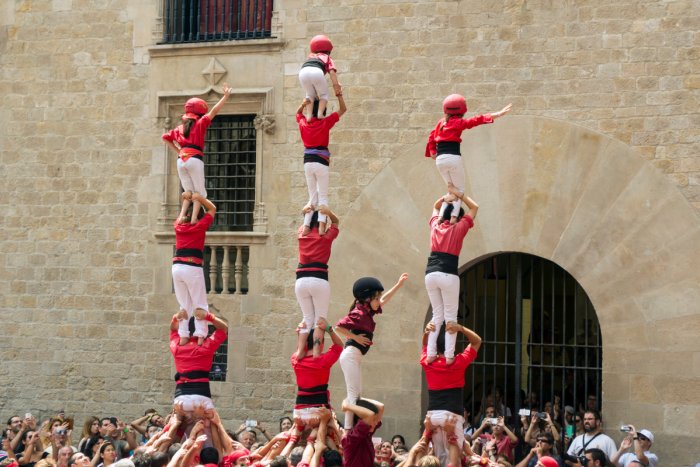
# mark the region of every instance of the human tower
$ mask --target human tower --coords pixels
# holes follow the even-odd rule
[[[310,429],[316,430],[330,407],[328,381],[331,366],[339,359],[346,385],[343,423],[323,422],[324,432],[340,448],[346,444],[344,435],[366,422],[360,415],[367,413],[375,423],[368,432],[371,438],[383,410],[382,404],[364,397],[361,364],[375,340],[375,318],[409,277],[405,272],[386,293],[380,280],[373,277],[360,277],[353,285],[353,302],[347,314],[333,326],[327,322],[331,291],[327,269],[333,243],[339,235],[339,219],[331,209],[328,194],[330,161],[329,140],[331,130],[347,110],[335,65],[330,56],[333,46],[328,37],[321,35],[311,38],[309,55],[300,68],[299,79],[305,96],[295,113],[303,145],[304,170],[309,197],[302,209],[303,221],[297,232],[299,261],[296,271],[295,293],[302,313],[302,321],[297,328],[297,348],[291,359],[298,387],[294,413],[295,424],[287,440],[295,442]],[[449,459],[455,466],[454,447],[463,449],[462,415],[464,372],[475,356],[482,341],[474,332],[457,324],[459,293],[458,259],[466,233],[473,227],[479,205],[465,194],[464,164],[460,152],[461,135],[464,130],[492,122],[510,111],[511,104],[499,111],[464,119],[468,104],[463,96],[453,93],[443,100],[443,116],[429,135],[424,155],[433,159],[446,185],[446,193],[435,201],[430,222],[431,248],[426,267],[425,284],[432,307],[432,319],[425,331],[421,360],[428,382],[429,400],[426,424],[430,429],[424,435],[432,438],[434,448],[444,466]],[[226,324],[209,312],[203,269],[206,232],[214,220],[216,207],[207,197],[204,176],[204,147],[207,128],[230,96],[231,88],[224,83],[222,97],[211,110],[203,99],[193,98],[186,101],[183,123],[162,136],[166,144],[178,154],[177,169],[183,190],[181,210],[174,224],[176,247],[172,268],[174,289],[180,309],[171,322],[171,348],[177,369],[175,402],[179,410],[186,413],[213,409],[208,377],[214,352],[226,335]],[[327,115],[329,88],[326,75],[330,78],[340,109]],[[471,344],[462,354],[455,355],[456,335],[463,332]],[[328,333],[333,343],[324,354],[324,338]],[[218,329],[207,338],[208,323]],[[343,455],[354,456],[348,444]]]

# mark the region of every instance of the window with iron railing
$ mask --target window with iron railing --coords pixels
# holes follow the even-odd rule
[[[228,343],[228,336],[219,346],[215,352],[210,371],[209,378],[212,381],[226,381],[227,367]],[[215,327],[213,325],[209,325],[208,333],[209,337],[215,331]]]
[[[164,9],[164,31],[163,42],[168,44],[177,43],[254,39],[271,37],[273,0],[165,0]]]
[[[205,148],[205,177],[208,197],[217,205],[216,219],[209,231],[252,231],[255,204],[256,162],[256,130],[253,122],[255,115],[219,115],[213,121],[207,132]]]

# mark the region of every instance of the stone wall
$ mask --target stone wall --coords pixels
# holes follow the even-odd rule
[[[147,406],[167,407],[172,386],[165,325],[176,302],[169,289],[169,246],[156,242],[152,233],[166,228],[160,222],[165,153],[159,137],[165,124],[157,93],[206,89],[200,71],[210,54],[225,65],[234,88],[272,87],[271,112],[276,121],[275,134],[263,135],[264,169],[262,189],[267,215],[267,243],[255,255],[255,287],[247,297],[211,297],[231,326],[229,380],[214,387],[216,401],[231,428],[250,416],[272,423],[291,405],[293,387],[287,359],[294,347],[293,327],[300,318],[293,290],[296,243],[293,236],[306,195],[294,113],[302,96],[296,76],[310,37],[324,32],[334,40],[334,56],[349,109],[332,133],[331,202],[342,221],[337,253],[332,259],[333,321],[343,314],[351,297],[347,285],[360,274],[377,273],[389,284],[410,264],[411,282],[381,318],[378,347],[367,358],[365,387],[406,410],[389,414],[383,436],[400,431],[415,440],[420,402],[420,373],[408,348],[418,335],[427,307],[419,264],[427,246],[421,231],[409,245],[415,249],[374,265],[371,258],[349,258],[360,231],[379,246],[405,227],[406,213],[415,213],[417,230],[422,211],[441,191],[433,162],[422,158],[426,135],[440,116],[441,98],[456,91],[466,96],[472,113],[495,111],[510,101],[521,118],[551,118],[615,140],[640,160],[636,169],[664,173],[669,186],[683,195],[659,208],[657,198],[648,198],[649,210],[670,211],[671,232],[688,231],[681,251],[691,258],[700,208],[700,158],[698,154],[698,29],[700,18],[694,1],[652,2],[458,1],[426,2],[288,0],[276,2],[277,45],[204,46],[205,51],[179,50],[166,59],[158,48],[160,2],[128,0],[14,0],[0,5],[0,89],[4,104],[0,117],[1,153],[6,182],[1,203],[0,296],[3,378],[0,413],[64,409],[81,417],[92,413],[136,416]],[[655,313],[669,319],[662,325],[697,329],[697,285],[689,265],[672,269],[674,281],[655,291],[647,305],[635,302],[597,310],[608,313],[603,335],[625,335],[626,342],[606,349],[604,395],[615,414],[651,412],[669,447],[658,450],[678,465],[696,460],[689,441],[698,417],[699,350],[685,333],[647,369],[630,370],[631,328],[645,335],[644,343],[660,352],[654,339]],[[465,145],[475,157],[465,158],[475,197],[482,203],[496,196],[490,183],[507,170],[477,157],[490,134],[510,125],[519,132],[528,125],[507,116],[492,127],[465,134]],[[482,206],[483,224],[474,239],[490,238],[497,225],[502,239],[466,254],[463,263],[512,243],[508,223],[491,224],[508,211],[496,202],[490,211]],[[365,222],[357,209],[383,198],[404,201],[401,214]],[[547,253],[575,271],[590,267],[571,246]],[[574,150],[551,138],[528,138],[541,153],[559,154]],[[406,170],[431,183],[385,188],[376,180],[404,180]],[[628,304],[645,317],[637,327],[621,318]],[[527,193],[504,183],[497,195],[508,201]],[[509,146],[509,157],[534,161],[528,147]],[[614,159],[627,151],[606,152],[613,174],[627,166]],[[334,370],[334,402],[344,391],[339,370]],[[639,266],[626,276],[630,282],[643,278],[647,270]],[[533,248],[534,237],[523,234],[519,249]],[[666,382],[670,370],[686,370],[685,377]],[[534,164],[535,181],[552,167]],[[535,226],[540,228],[553,220],[542,213]],[[627,249],[614,250],[625,268]],[[497,171],[477,182],[486,167]],[[669,260],[656,243],[650,250]],[[611,290],[598,302],[609,306]],[[681,359],[683,368],[664,363]],[[547,235],[537,245],[552,245]],[[633,361],[644,367],[641,353]]]

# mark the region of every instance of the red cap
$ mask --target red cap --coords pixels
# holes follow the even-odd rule
[[[230,454],[222,459],[222,465],[225,467],[229,467],[236,463],[236,462],[242,458],[250,457],[250,452],[246,449],[234,450],[231,454]]]
[[[540,458],[538,462],[542,464],[545,467],[558,467],[559,465],[557,461],[553,458],[548,456],[544,456]]]

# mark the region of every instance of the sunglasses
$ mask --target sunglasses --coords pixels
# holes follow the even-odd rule
[[[549,441],[546,439],[537,439],[537,443],[538,442],[548,443],[549,445]]]

